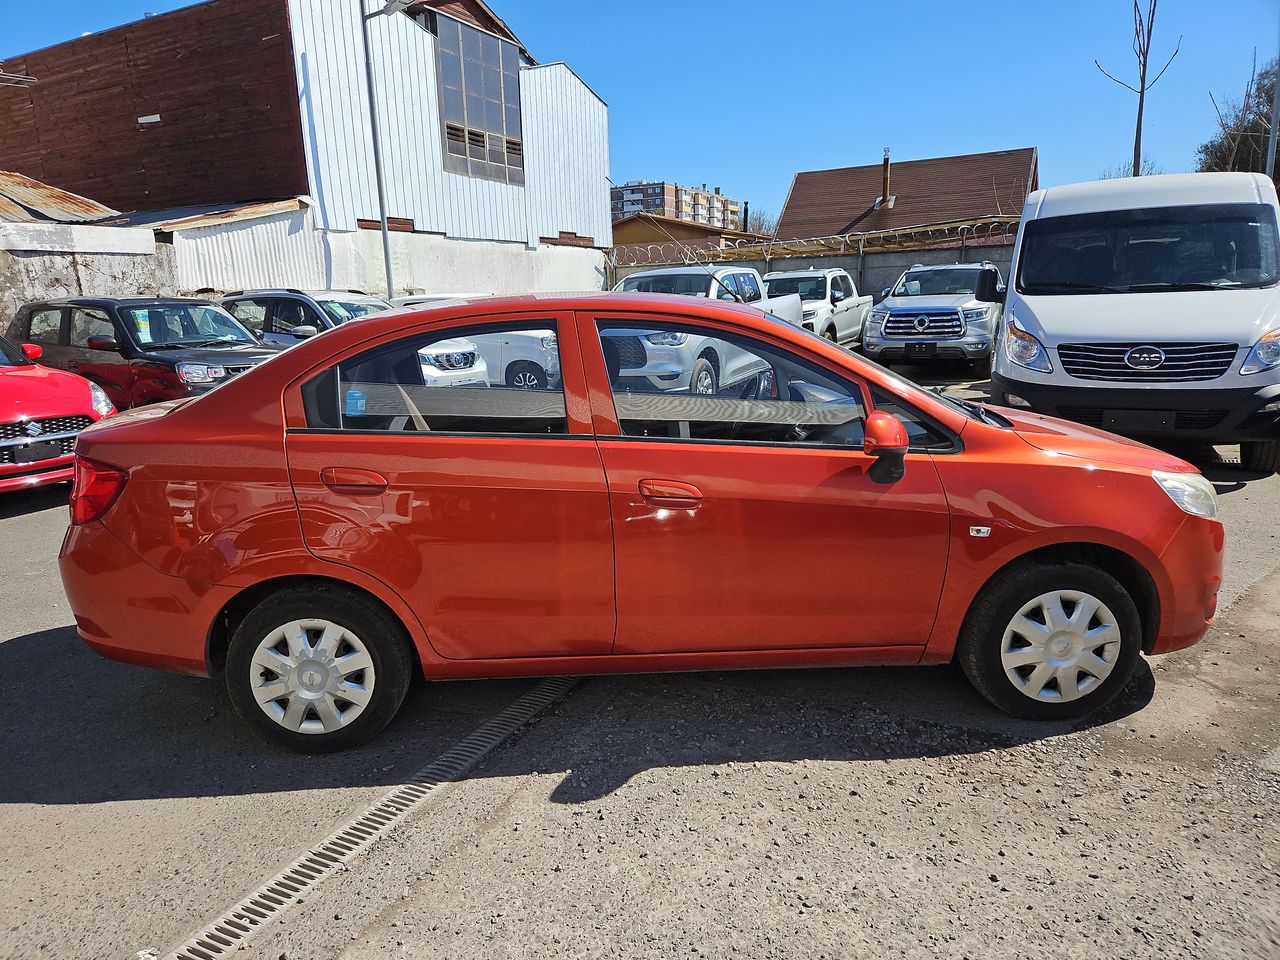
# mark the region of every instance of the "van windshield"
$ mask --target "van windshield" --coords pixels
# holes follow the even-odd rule
[[[1276,220],[1274,210],[1267,204],[1230,203],[1126,210],[1039,219],[1025,222],[1017,278],[1020,294],[1047,295],[1150,292],[1167,290],[1232,289],[1273,285],[1280,274]]]

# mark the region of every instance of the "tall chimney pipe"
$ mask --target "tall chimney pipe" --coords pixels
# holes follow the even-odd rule
[[[882,167],[882,185],[881,206],[887,206],[890,198],[890,179],[891,173],[890,148],[885,146]]]

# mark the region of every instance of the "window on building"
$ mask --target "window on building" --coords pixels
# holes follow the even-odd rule
[[[419,23],[437,36],[437,87],[442,123],[445,170],[515,184],[525,183],[520,96],[520,50],[515,44],[446,16],[427,11],[414,16]]]

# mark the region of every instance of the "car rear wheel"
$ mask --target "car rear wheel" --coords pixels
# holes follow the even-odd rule
[[[1248,469],[1268,473],[1275,473],[1280,472],[1280,440],[1245,442],[1241,444],[1241,464]]]
[[[704,356],[697,358],[692,371],[690,383],[690,392],[699,395],[715,395],[718,391],[718,379],[714,365]]]
[[[833,343],[837,343],[837,334],[834,326],[828,326],[823,333],[824,338]]]
[[[409,639],[402,625],[372,600],[341,588],[307,587],[282,590],[255,606],[234,632],[228,650],[225,681],[231,702],[242,719],[266,737],[291,748],[309,752],[326,752],[355,746],[372,738],[392,720],[406,696],[412,673]]]
[[[520,361],[512,364],[508,369],[506,377],[507,386],[519,389],[545,389],[547,385],[547,380],[545,372],[541,367],[531,361]]]
[[[1015,716],[1040,720],[1067,720],[1086,716],[1105,706],[1125,687],[1137,664],[1141,646],[1141,624],[1135,603],[1123,586],[1105,571],[1080,563],[1026,564],[998,576],[977,598],[966,617],[957,649],[957,659],[973,686],[996,707]]]

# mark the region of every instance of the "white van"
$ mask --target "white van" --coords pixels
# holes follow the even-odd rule
[[[1120,179],[1050,188],[1029,194],[1017,238],[992,386],[993,400],[1135,437],[1171,437],[1241,444],[1243,464],[1257,470],[1280,471],[1280,250],[1277,191],[1268,177],[1244,173],[1200,173]]]

